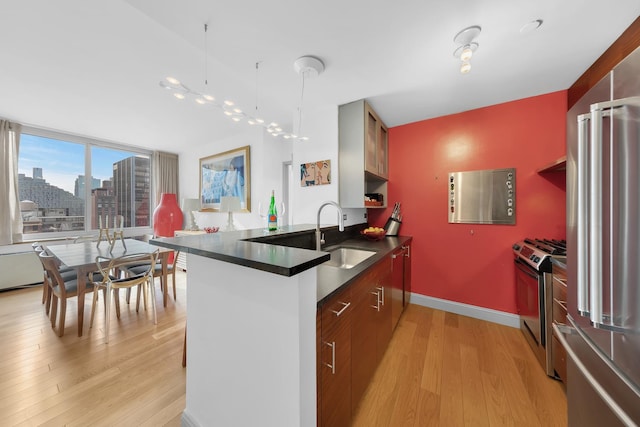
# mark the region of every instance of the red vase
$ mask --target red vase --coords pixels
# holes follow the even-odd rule
[[[160,237],[174,237],[174,232],[181,229],[183,224],[183,214],[177,202],[176,194],[172,193],[162,193],[161,196],[160,202],[153,212],[153,227],[154,235]]]

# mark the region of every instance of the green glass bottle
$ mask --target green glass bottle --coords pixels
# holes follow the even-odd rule
[[[270,203],[268,214],[268,229],[269,231],[273,231],[277,230],[277,211],[275,201],[274,190],[272,190],[271,198]]]

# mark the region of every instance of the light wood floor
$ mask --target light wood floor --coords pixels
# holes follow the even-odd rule
[[[389,346],[356,414],[354,426],[529,426],[567,426],[567,406],[565,393],[560,382],[547,377],[519,330],[505,326],[414,305],[410,305],[402,316]]]
[[[178,302],[169,297],[168,307],[163,308],[158,294],[158,326],[153,325],[149,311],[136,314],[134,298],[130,307],[123,303],[121,320],[112,322],[110,344],[103,343],[103,307],[92,330],[86,325],[83,337],[76,337],[75,299],[68,308],[65,334],[61,339],[52,331],[40,302],[41,288],[0,292],[0,426],[58,426],[113,425],[179,426],[181,414],[185,406],[185,370],[181,364],[186,305],[186,275],[178,272]],[[560,383],[546,377],[518,330],[422,307],[411,305],[404,314],[372,383],[365,395],[354,420],[354,426],[544,426],[566,426],[566,399]],[[89,319],[91,298],[87,298],[85,322]]]

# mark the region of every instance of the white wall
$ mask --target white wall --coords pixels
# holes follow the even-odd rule
[[[195,426],[247,426],[282,427],[314,426],[316,419],[316,343],[315,339],[317,296],[316,267],[291,277],[287,277],[187,253],[189,269],[187,337],[186,407],[182,417],[182,425]]]
[[[338,181],[339,177],[338,164],[338,106],[327,106],[304,112],[304,128],[301,133],[309,137],[309,141],[293,143],[293,156],[294,178],[300,179],[298,170],[300,164],[324,160],[331,160],[331,184],[311,187],[303,187],[294,183],[292,196],[295,209],[293,213],[293,224],[300,224],[308,223],[315,224],[317,220],[317,210],[323,201],[334,201],[339,203],[339,194]],[[365,209],[344,209],[347,216],[346,225],[367,222],[364,218]],[[321,224],[330,225],[337,225],[337,214],[335,209],[330,206],[322,210]]]
[[[201,143],[187,143],[191,147],[188,152],[180,153],[180,193],[182,198],[199,198],[199,186],[200,180],[199,159],[248,145],[250,146],[250,171],[251,179],[250,184],[251,212],[245,213],[234,213],[234,222],[239,229],[260,228],[264,223],[258,212],[258,201],[263,200],[268,202],[271,190],[275,190],[277,202],[281,201],[282,189],[282,163],[291,159],[291,143],[270,136],[260,127],[251,127],[240,123],[238,135],[223,140]],[[196,216],[196,221],[199,227],[214,226],[222,227],[226,225],[227,219],[227,213],[199,212]]]
[[[199,198],[199,159],[229,150],[248,145],[251,147],[251,213],[234,213],[234,221],[237,226],[243,228],[258,228],[265,225],[264,219],[259,216],[258,207],[259,202],[268,203],[271,190],[275,190],[277,203],[282,202],[282,163],[288,161],[292,161],[294,173],[291,210],[293,217],[293,224],[315,224],[317,220],[317,210],[323,201],[339,201],[338,178],[338,106],[324,106],[311,111],[305,111],[303,134],[309,137],[309,141],[295,142],[286,141],[281,138],[274,138],[261,128],[256,128],[239,123],[239,131],[237,135],[220,141],[204,142],[185,142],[191,149],[180,154],[180,194],[182,198]],[[301,187],[298,180],[300,164],[330,159],[331,162],[331,184],[311,187]],[[223,227],[227,220],[227,213],[200,212],[196,216],[198,227],[213,226]],[[347,216],[346,225],[367,222],[364,218],[365,209],[344,209]],[[323,210],[321,220],[322,225],[337,225],[337,214],[335,208],[329,207]]]

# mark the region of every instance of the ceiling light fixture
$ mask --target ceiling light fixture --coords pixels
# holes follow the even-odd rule
[[[536,30],[542,25],[543,21],[542,19],[538,19],[527,23],[527,24],[523,25],[519,30],[520,34],[525,35],[532,32]]]
[[[460,69],[461,74],[469,73],[471,69],[470,61],[475,51],[479,48],[479,44],[473,40],[481,33],[481,26],[470,26],[460,31],[454,38],[453,41],[461,46],[455,49],[453,53],[454,57],[459,58],[462,62]]]
[[[167,77],[158,84],[163,88],[171,92],[174,97],[180,100],[191,98],[199,105],[206,106],[213,106],[219,108],[225,116],[234,122],[239,122],[244,121],[250,125],[263,127],[268,133],[275,137],[280,136],[286,139],[303,140],[308,140],[309,138],[297,135],[291,132],[287,132],[275,122],[267,122],[262,118],[254,116],[245,112],[240,108],[231,100],[217,101],[215,97],[206,93],[202,93],[192,89],[174,77]],[[317,65],[305,62],[300,63],[301,71],[295,70],[303,73],[310,73],[314,71],[316,76],[321,73],[324,68],[324,64],[316,58],[312,58],[322,64],[322,69],[317,69]],[[204,24],[205,40],[205,89],[208,89],[208,85],[206,55],[206,34],[208,29],[208,25]],[[256,64],[256,80],[259,63],[258,61]],[[258,115],[257,100],[256,105],[255,114]],[[297,59],[296,63],[304,58]]]
[[[297,59],[294,63],[294,69],[301,77],[301,93],[298,108],[298,125],[297,134],[301,136],[302,130],[302,120],[303,116],[302,114],[304,99],[305,78],[314,78],[320,75],[324,70],[324,63],[318,58],[311,56],[304,56]],[[308,137],[298,137],[294,134],[292,137],[301,140],[308,140]],[[286,135],[285,138],[289,139]]]

